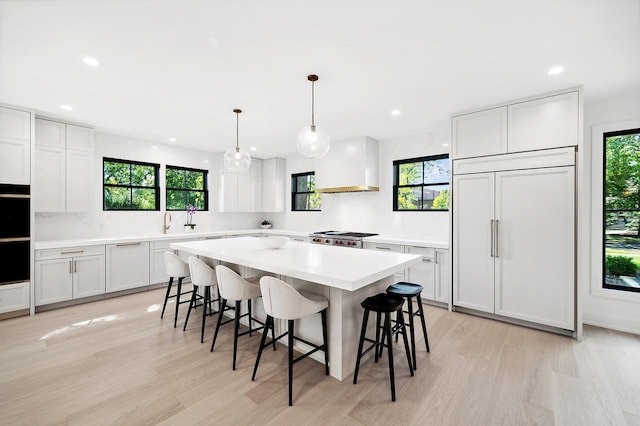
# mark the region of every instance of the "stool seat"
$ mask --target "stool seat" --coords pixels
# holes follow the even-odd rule
[[[387,293],[403,296],[414,296],[420,294],[423,290],[423,286],[417,284],[405,282],[399,282],[390,286],[386,289]]]
[[[365,309],[372,310],[370,311],[385,313],[398,311],[402,306],[405,300],[401,297],[390,294],[381,293],[367,298],[361,302],[361,306]]]

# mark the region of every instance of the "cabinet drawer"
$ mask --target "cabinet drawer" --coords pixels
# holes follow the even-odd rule
[[[186,238],[184,239],[175,239],[155,241],[152,241],[148,244],[150,244],[150,249],[153,250],[172,250],[170,247],[171,244],[176,243],[195,241],[195,239],[193,238]]]
[[[379,243],[368,242],[363,244],[363,248],[373,250],[388,251],[400,253],[404,253],[404,246],[402,245],[389,244]]]
[[[10,312],[29,308],[29,282],[23,282],[25,283],[20,283],[0,286],[0,313]]]
[[[427,260],[434,261],[435,259],[435,250],[434,248],[430,248],[411,246],[407,246],[406,249],[406,253],[412,254],[419,255],[423,256],[423,260]]]
[[[35,253],[35,260],[59,259],[60,258],[76,257],[98,255],[105,255],[105,245],[97,245],[95,246],[83,246],[54,249],[36,250]]]

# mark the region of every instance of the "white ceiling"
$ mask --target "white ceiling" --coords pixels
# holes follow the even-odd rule
[[[240,146],[256,146],[255,157],[293,154],[297,131],[310,123],[310,84],[305,77],[312,72],[321,76],[316,85],[316,120],[335,140],[364,134],[384,139],[446,127],[450,113],[582,84],[587,101],[640,87],[640,0],[327,0],[314,2],[302,0],[148,1],[144,0],[96,1],[0,1],[0,6],[0,102],[23,106],[73,121],[94,125],[98,129],[166,143],[169,137],[176,137],[178,145],[219,152],[235,144],[235,108],[244,109],[240,117]],[[93,69],[82,62],[83,56],[95,56],[102,66]],[[563,64],[566,72],[554,77],[547,76],[548,68]],[[60,103],[74,106],[71,112],[60,109]],[[396,118],[389,114],[395,107],[403,112]]]

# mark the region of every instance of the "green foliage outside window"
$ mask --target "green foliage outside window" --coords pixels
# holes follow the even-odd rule
[[[198,210],[208,210],[208,195],[206,187],[207,175],[207,171],[194,169],[183,168],[172,166],[166,166],[166,206],[167,210],[186,210],[189,205],[197,207]]]
[[[103,164],[104,210],[158,210],[158,186],[157,177],[158,165],[105,158]]]
[[[321,194],[316,192],[315,191],[315,176],[314,172],[306,172],[308,173],[292,174],[292,211],[320,211],[321,207]]]
[[[394,161],[394,210],[402,211],[449,210],[449,163],[448,154],[414,159]]]

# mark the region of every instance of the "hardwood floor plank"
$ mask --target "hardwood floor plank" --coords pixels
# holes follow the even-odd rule
[[[172,315],[160,320],[159,303],[163,297],[162,289],[7,320],[0,322],[0,423],[13,425],[56,424],[80,425],[119,424],[135,425],[284,424],[337,425],[429,424],[446,425],[474,424],[537,425],[640,425],[640,336],[585,326],[583,342],[560,336],[425,305],[431,352],[426,352],[421,333],[416,334],[418,370],[410,377],[401,345],[395,348],[397,402],[391,402],[386,355],[377,365],[370,359],[363,362],[357,386],[348,377],[343,383],[325,375],[321,364],[307,358],[294,366],[294,407],[287,407],[286,347],[265,351],[255,382],[250,380],[260,335],[240,337],[237,371],[231,370],[232,327],[222,328],[213,354],[209,351],[216,316],[207,319],[205,344],[200,343],[200,312],[196,311],[186,332],[181,329],[187,309],[182,309],[175,330]]]

